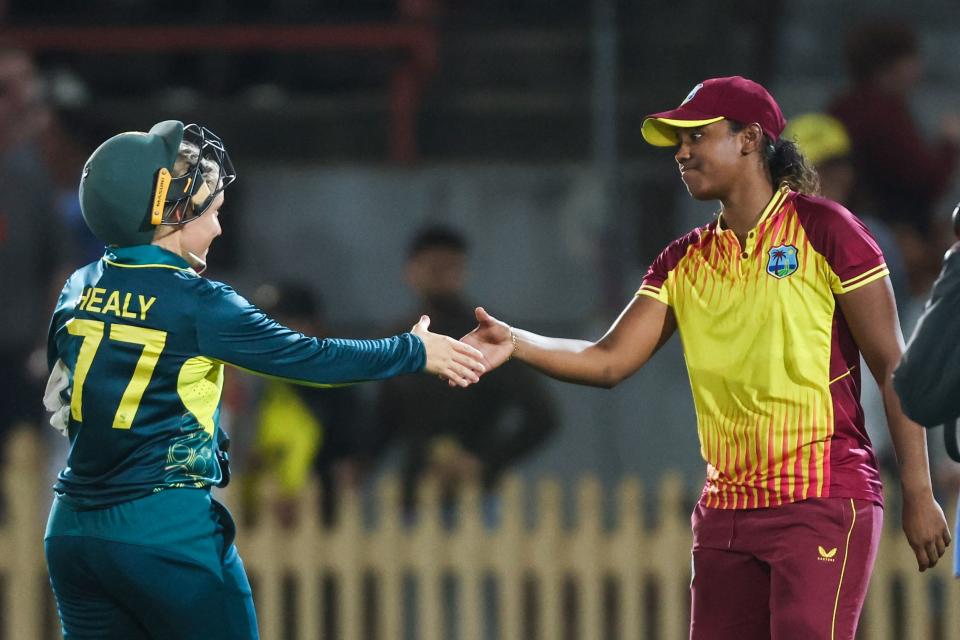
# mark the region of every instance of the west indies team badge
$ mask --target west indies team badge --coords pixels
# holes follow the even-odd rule
[[[799,266],[798,257],[798,251],[796,247],[792,245],[780,245],[769,249],[768,253],[769,257],[766,270],[768,274],[778,279],[785,278],[796,272]]]

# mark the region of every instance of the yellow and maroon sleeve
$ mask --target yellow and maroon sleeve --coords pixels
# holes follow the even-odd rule
[[[640,287],[636,293],[637,296],[644,295],[658,300],[668,305],[673,305],[668,291],[668,282],[670,275],[676,268],[687,252],[690,246],[700,241],[705,228],[697,228],[668,245],[651,264],[646,273]]]
[[[795,199],[798,218],[814,249],[825,257],[831,269],[831,288],[834,294],[844,294],[889,275],[883,255],[875,240],[865,225],[849,211],[837,203],[824,199],[801,195]]]

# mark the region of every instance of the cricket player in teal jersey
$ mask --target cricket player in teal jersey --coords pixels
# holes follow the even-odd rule
[[[129,131],[110,138],[91,155],[82,172],[80,196],[84,220],[108,248],[102,259],[76,271],[66,282],[51,321],[48,349],[50,378],[44,400],[54,426],[68,434],[71,445],[66,468],[59,474],[45,538],[47,563],[65,638],[243,640],[258,637],[252,593],[234,542],[235,527],[228,511],[211,497],[210,487],[222,485],[229,472],[218,422],[225,364],[299,383],[321,385],[348,383],[425,371],[466,387],[484,370],[479,352],[463,343],[428,331],[429,319],[424,316],[411,332],[379,340],[315,339],[279,325],[225,284],[201,278],[210,244],[220,233],[219,214],[226,188],[236,177],[222,140],[203,127],[166,120],[145,133]]]

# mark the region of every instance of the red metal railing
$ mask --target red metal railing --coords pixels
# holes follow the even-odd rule
[[[436,26],[425,21],[418,23],[288,26],[269,25],[199,26],[64,27],[0,27],[0,41],[17,45],[32,51],[69,51],[87,53],[221,51],[398,51],[407,55],[393,71],[390,87],[390,117],[389,156],[394,161],[406,164],[417,159],[417,116],[425,84],[436,70],[438,55],[438,36]]]

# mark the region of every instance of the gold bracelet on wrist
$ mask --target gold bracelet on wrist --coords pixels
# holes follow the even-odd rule
[[[511,327],[510,332],[510,336],[513,347],[511,352],[507,359],[508,361],[514,357],[519,351],[519,340],[514,332]]]

